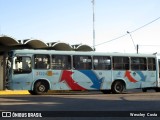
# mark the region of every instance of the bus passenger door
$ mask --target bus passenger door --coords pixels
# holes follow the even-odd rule
[[[8,86],[12,87],[12,89],[23,90],[30,90],[31,88],[33,78],[31,66],[31,57],[27,56],[16,56],[18,57],[14,57],[13,60],[13,68],[12,77],[9,82],[9,84],[11,83],[13,84]]]

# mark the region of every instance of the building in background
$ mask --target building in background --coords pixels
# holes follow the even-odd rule
[[[44,43],[43,41],[35,39],[16,40],[11,37],[7,36],[0,36],[0,90],[4,90],[5,89],[6,73],[6,64],[7,52],[11,50],[18,49],[38,49],[53,50],[70,51],[93,51],[93,50],[90,46],[86,45],[79,44],[75,45],[70,45],[66,43],[62,42],[56,42]]]

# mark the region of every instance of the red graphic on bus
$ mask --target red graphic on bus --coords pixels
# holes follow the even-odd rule
[[[73,80],[71,75],[74,73],[71,71],[64,70],[62,73],[62,76],[60,82],[62,81],[66,81],[66,82],[71,89],[74,90],[87,90],[78,84],[77,83],[77,82]]]
[[[125,74],[125,78],[126,76],[130,82],[135,82],[133,83],[137,82],[138,82],[138,81],[134,79],[131,75],[129,70],[127,70]]]

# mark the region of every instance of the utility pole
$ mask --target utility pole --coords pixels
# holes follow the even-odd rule
[[[139,45],[137,43],[137,55],[139,52]]]
[[[95,7],[94,9],[95,4],[95,0],[90,1],[92,2],[92,6],[93,14],[93,48],[95,52]]]

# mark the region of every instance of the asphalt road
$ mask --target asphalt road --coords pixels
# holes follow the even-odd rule
[[[152,92],[143,93],[139,91],[135,91],[137,92],[130,92],[123,94],[103,94],[100,92],[83,92],[63,93],[48,95],[37,96],[29,95],[8,95],[0,96],[0,110],[1,112],[8,111],[23,113],[31,111],[32,112],[36,112],[42,113],[43,117],[42,120],[43,119],[45,115],[43,115],[44,112],[48,113],[48,114],[58,120],[66,118],[67,119],[83,119],[81,118],[90,119],[95,119],[99,120],[104,119],[109,119],[112,117],[117,120],[121,119],[126,120],[124,119],[128,119],[132,120],[136,117],[132,117],[132,115],[140,115],[136,119],[160,119],[160,117],[156,117],[156,116],[160,116],[160,103],[160,93]],[[75,117],[77,116],[73,114],[75,114],[79,115],[79,113],[82,114],[82,117]],[[69,116],[65,117],[64,118],[69,112]],[[151,118],[150,115],[155,115]],[[82,112],[75,112],[77,111],[81,111]],[[55,112],[57,114],[54,116]],[[109,114],[108,116],[105,114]],[[62,118],[60,117],[62,114]],[[63,113],[61,112],[64,111]],[[51,117],[49,118],[52,119]]]

